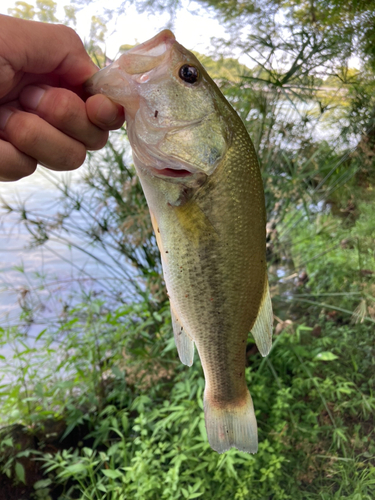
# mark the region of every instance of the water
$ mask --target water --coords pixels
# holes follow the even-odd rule
[[[103,282],[111,277],[106,269],[111,263],[107,253],[101,248],[89,249],[84,247],[79,232],[72,231],[63,243],[56,237],[51,237],[45,245],[30,248],[31,237],[25,225],[19,223],[19,214],[6,212],[5,208],[0,208],[0,324],[17,324],[23,308],[33,306],[45,319],[52,318],[71,302],[74,294],[84,290],[102,288]],[[58,201],[60,194],[59,189],[45,177],[39,166],[37,172],[31,176],[14,183],[0,183],[0,198],[11,206],[26,202],[27,210],[46,216],[55,216],[61,207]],[[72,173],[51,173],[52,179],[78,185],[86,168],[82,168]],[[85,223],[80,212],[75,212],[73,224],[82,227]],[[95,254],[96,259],[76,247]]]

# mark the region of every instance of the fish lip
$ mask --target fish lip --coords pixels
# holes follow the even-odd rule
[[[190,184],[198,186],[203,184],[207,177],[207,174],[189,165],[182,164],[181,166],[182,168],[171,165],[166,166],[163,168],[159,168],[154,166],[140,167],[144,170],[150,175],[164,180],[170,182],[175,183]]]
[[[187,169],[174,168],[172,167],[167,167],[163,169],[158,169],[154,167],[151,168],[153,174],[159,177],[172,179],[178,181],[178,179],[184,179],[189,178],[195,175],[196,172],[193,172]]]
[[[168,55],[169,49],[172,45],[177,44],[175,37],[170,30],[164,30],[142,44],[137,45],[129,50],[124,52],[119,58],[90,77],[83,85],[84,90],[87,94],[92,95],[100,93],[121,104],[121,96],[125,94],[130,96],[134,91],[134,84],[141,84],[148,81],[150,74],[159,67],[161,63]],[[144,60],[144,66],[134,67],[134,57],[140,57],[140,61]],[[131,84],[131,77],[138,75],[140,76]],[[114,90],[117,85],[121,90]],[[108,78],[112,79],[109,84]],[[115,84],[112,80],[115,79]]]
[[[152,38],[146,41],[141,44],[137,45],[124,53],[125,54],[135,54],[151,56],[157,57],[163,54],[167,51],[167,45],[170,44],[177,43],[174,34],[170,30],[166,29],[156,35]]]
[[[148,175],[158,178],[166,182],[177,184],[183,186],[186,190],[197,189],[204,185],[207,180],[208,175],[200,171],[194,171],[182,169],[173,169],[172,167],[168,167],[164,169],[158,169],[154,167],[147,167]],[[187,195],[184,190],[184,194],[178,204],[178,205],[182,203],[182,199],[184,199]],[[181,175],[173,175],[179,171],[182,172]]]

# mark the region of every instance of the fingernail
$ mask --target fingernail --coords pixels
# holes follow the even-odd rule
[[[98,109],[97,114],[97,119],[101,122],[109,125],[115,122],[118,118],[118,109],[112,102],[107,99],[105,99],[102,103]]]
[[[10,117],[14,112],[10,109],[5,107],[0,107],[0,130],[4,130]]]
[[[23,90],[21,98],[21,102],[23,106],[29,109],[34,110],[37,108],[45,92],[43,88],[36,86],[28,86]]]

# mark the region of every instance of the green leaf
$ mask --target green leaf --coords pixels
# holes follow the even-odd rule
[[[181,490],[185,498],[189,498],[189,494],[187,490],[185,488],[181,488]]]
[[[171,350],[176,348],[176,343],[175,345],[174,337],[172,337],[167,341],[166,346],[162,352],[165,353],[171,351]]]
[[[66,470],[73,474],[81,472],[86,471],[87,467],[84,464],[80,463],[75,463],[77,464],[73,464],[66,467]]]
[[[48,329],[43,329],[38,335],[36,338],[36,341],[40,340],[43,335],[47,330]],[[35,484],[37,484],[36,482]],[[39,484],[39,481],[38,482]]]
[[[39,489],[43,489],[47,487],[52,483],[51,479],[43,479],[45,480],[40,480],[35,483],[34,484],[34,489],[38,490]]]
[[[93,450],[87,447],[84,447],[83,450],[84,454],[88,457],[91,457],[93,454],[94,453]]]
[[[13,445],[13,439],[12,437],[8,437],[8,438],[2,440],[1,443],[2,447],[4,445],[11,447],[13,447],[14,443]]]
[[[127,431],[129,427],[129,423],[127,415],[123,414],[121,420],[122,425],[124,433],[125,432]]]
[[[25,474],[25,470],[23,465],[19,462],[16,462],[15,467],[15,471],[17,479],[24,484],[26,484]]]
[[[155,312],[154,311],[153,316],[158,322],[162,322],[163,320],[162,316],[157,312]]]
[[[107,469],[102,469],[102,473],[106,476],[112,479],[114,479],[124,476],[122,475],[124,474],[117,470]]]
[[[115,377],[123,379],[124,377],[124,373],[120,370],[118,366],[114,365],[112,367],[111,365],[111,370]]]
[[[202,419],[199,424],[199,428],[203,441],[206,441],[207,439],[207,434],[205,425],[205,421]]]
[[[43,385],[41,382],[38,382],[35,386],[35,394],[40,398],[42,398],[44,394]]]
[[[333,360],[338,359],[338,356],[329,351],[325,351],[320,353],[315,356],[314,360],[329,361]]]

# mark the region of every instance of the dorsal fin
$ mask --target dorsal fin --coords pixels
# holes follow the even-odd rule
[[[272,340],[273,318],[272,306],[270,294],[269,289],[268,281],[266,278],[263,297],[260,309],[257,317],[253,327],[251,331],[254,338],[257,346],[262,356],[267,356],[272,346]]]

